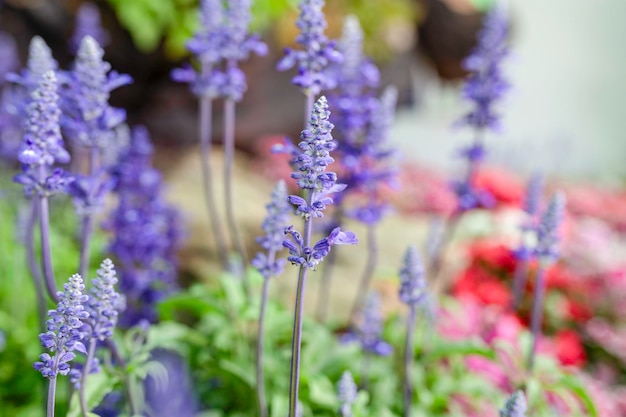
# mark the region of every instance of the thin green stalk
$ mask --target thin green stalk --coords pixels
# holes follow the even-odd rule
[[[94,357],[96,345],[96,339],[91,337],[89,344],[87,356],[86,361],[83,368],[80,382],[79,393],[79,398],[80,402],[81,410],[83,417],[87,417],[88,410],[86,401],[85,392],[85,388],[87,379],[90,369],[91,362],[92,362]]]
[[[199,115],[200,142],[201,152],[201,162],[203,181],[203,190],[210,223],[215,238],[218,257],[221,265],[224,270],[228,267],[228,252],[224,235],[215,202],[213,192],[211,163],[212,141],[212,98],[204,96],[200,98]],[[202,73],[204,74],[211,70],[209,65],[202,63]]]
[[[36,258],[34,247],[34,231],[37,218],[38,205],[36,199],[32,197],[31,204],[31,209],[25,226],[26,238],[25,246],[28,266],[35,287],[36,293],[37,307],[40,329],[43,334],[44,331],[47,311],[43,285],[43,278],[42,278],[40,266]]]
[[[41,253],[43,268],[44,280],[47,291],[51,299],[56,303],[58,302],[57,289],[51,255],[50,235],[49,224],[50,224],[49,217],[48,196],[39,194],[38,198],[39,202],[39,221],[41,242]],[[42,184],[45,180],[46,174],[44,165],[40,165],[39,170],[39,179]]]
[[[378,249],[376,233],[376,225],[368,224],[367,227],[367,255],[366,264],[361,277],[356,297],[351,310],[350,316],[350,321],[353,322],[356,318],[363,305],[368,292],[377,262],[378,258]]]

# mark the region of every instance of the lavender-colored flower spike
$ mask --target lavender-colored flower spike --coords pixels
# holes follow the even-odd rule
[[[500,123],[499,116],[494,109],[494,105],[504,94],[509,89],[509,85],[502,73],[502,62],[509,52],[507,41],[509,30],[509,21],[505,10],[501,7],[496,6],[489,12],[484,21],[484,25],[478,37],[478,44],[469,57],[464,62],[464,68],[470,71],[470,75],[463,89],[463,96],[473,102],[475,107],[459,122],[480,130],[487,129],[498,130]]]
[[[314,218],[322,217],[326,206],[333,203],[330,194],[342,191],[346,186],[342,184],[336,184],[337,177],[335,173],[326,171],[327,166],[335,161],[329,153],[337,147],[331,135],[333,125],[329,121],[330,114],[326,99],[323,95],[315,104],[309,123],[309,129],[302,131],[299,147],[302,152],[295,156],[291,161],[294,171],[291,176],[296,179],[299,187],[303,190],[309,191],[306,199],[296,195],[290,195],[287,200],[296,207],[296,213],[302,216],[307,222]],[[310,268],[315,268],[330,251],[330,247],[336,244],[357,244],[357,239],[353,232],[344,232],[339,228],[335,228],[328,236],[319,241],[310,249],[299,233],[290,227],[284,232],[290,235],[292,239],[284,239],[283,244],[290,252],[288,259],[293,264],[300,265]]]
[[[342,417],[352,417],[352,404],[356,401],[357,395],[357,387],[354,380],[352,375],[349,371],[345,371],[342,375],[341,379],[338,383],[338,397],[340,405],[340,412]]]
[[[340,79],[337,83],[337,86],[345,90],[357,93],[364,87],[377,87],[380,80],[380,75],[377,67],[368,59],[363,55],[363,32],[357,17],[353,15],[348,15],[345,19],[341,38],[338,45],[338,49],[343,56],[343,61],[338,65],[340,73],[339,75]]]
[[[110,107],[108,103],[111,91],[121,86],[131,83],[132,79],[127,75],[121,75],[111,69],[111,65],[103,60],[104,52],[96,40],[90,36],[82,37],[73,70],[70,74],[68,85],[66,116],[63,120],[63,124],[72,140],[82,146],[103,149],[110,146],[115,140],[116,132],[113,130],[124,122],[126,115],[124,110]]]
[[[279,181],[271,195],[271,201],[266,205],[267,215],[263,223],[262,228],[265,233],[264,236],[257,238],[257,242],[265,249],[267,253],[259,252],[252,261],[252,265],[267,279],[280,274],[284,267],[285,259],[275,259],[276,253],[283,249],[284,234],[289,222],[293,210],[287,199],[287,188],[284,181]]]
[[[83,321],[90,316],[83,306],[89,297],[83,294],[84,288],[83,279],[75,273],[64,286],[64,290],[57,293],[59,300],[57,309],[48,311],[49,319],[46,324],[47,332],[40,334],[39,338],[43,347],[53,353],[53,357],[44,352],[40,357],[40,361],[34,364],[34,368],[42,373],[45,378],[55,379],[57,374],[66,375],[70,372],[69,362],[75,357],[74,350],[85,353],[85,348],[81,341],[85,337],[81,330],[84,325]]]
[[[424,278],[424,267],[416,248],[410,245],[406,251],[400,272],[401,285],[399,291],[399,296],[401,301],[408,305],[415,305],[421,302],[424,298],[426,294],[427,284]]]
[[[38,87],[31,95],[32,100],[28,107],[28,117],[25,123],[24,141],[18,154],[18,160],[22,165],[24,173],[16,176],[15,180],[25,186],[27,193],[34,191],[52,193],[56,184],[54,176],[46,178],[41,178],[41,171],[40,167],[44,167],[43,172],[47,175],[46,170],[57,162],[62,163],[68,162],[70,158],[69,154],[64,147],[59,125],[60,111],[58,106],[57,79],[54,71],[48,71],[42,77]],[[49,179],[55,183],[48,184]]]
[[[389,356],[393,351],[392,346],[381,339],[382,325],[383,319],[380,312],[380,298],[378,294],[374,292],[369,294],[365,301],[365,304],[361,312],[361,317],[355,332],[350,332],[342,337],[342,342],[349,342],[358,341],[365,352],[381,356]]]
[[[108,32],[102,27],[100,11],[96,5],[90,2],[81,3],[76,15],[76,23],[75,30],[70,40],[70,49],[73,54],[77,52],[84,37],[90,36],[96,40],[101,46],[105,46],[109,43],[110,37]]]
[[[508,398],[505,405],[503,409],[500,410],[500,417],[526,417],[527,408],[527,404],[526,399],[522,391],[516,391]]]
[[[556,192],[552,198],[541,220],[537,233],[537,241],[536,254],[539,261],[545,265],[549,265],[555,262],[558,258],[560,253],[559,244],[560,239],[559,230],[564,215],[566,202],[565,195],[561,192]]]
[[[200,24],[199,28],[192,38],[187,43],[188,50],[198,57],[202,62],[211,63],[218,63],[222,58],[221,48],[223,44],[222,34],[222,28],[224,17],[224,8],[222,0],[201,0],[200,4],[199,15]]]
[[[327,24],[323,12],[324,0],[301,0],[299,5],[300,13],[297,23],[300,33],[295,41],[303,47],[303,50],[285,49],[285,57],[276,65],[279,71],[287,70],[297,65],[298,73],[292,80],[293,84],[314,95],[318,94],[325,89],[331,89],[335,87],[334,79],[328,76],[325,72],[329,62],[340,62],[342,57],[335,47],[334,42],[328,40],[324,33]]]
[[[91,337],[101,341],[111,337],[117,322],[118,315],[124,304],[123,297],[116,291],[115,286],[118,281],[113,262],[109,259],[105,259],[97,271],[97,278],[93,279],[88,305],[88,310],[91,317],[92,331]]]
[[[544,183],[544,179],[542,175],[538,174],[534,174],[529,181],[527,186],[525,199],[524,204],[524,210],[532,219],[536,217],[540,209],[542,201],[542,196]]]

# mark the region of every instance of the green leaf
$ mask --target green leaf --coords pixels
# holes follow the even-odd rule
[[[311,402],[319,406],[332,410],[338,408],[338,402],[335,388],[330,380],[326,376],[318,374],[311,378],[308,383],[309,392]]]
[[[460,355],[464,356],[469,355],[478,355],[486,357],[490,359],[495,359],[497,354],[488,346],[482,342],[477,340],[473,340],[458,342],[453,342],[445,341],[440,339],[436,343],[434,347],[426,354],[424,360],[429,362],[455,355]]]
[[[571,375],[565,374],[559,379],[558,384],[563,386],[567,388],[578,396],[585,406],[590,417],[598,417],[598,413],[595,404],[593,400],[579,379]]]
[[[253,388],[255,385],[254,377],[252,372],[243,368],[238,364],[229,360],[223,359],[220,362],[220,367],[225,371],[235,376],[251,388]]]
[[[105,395],[110,393],[118,379],[103,372],[100,372],[98,373],[89,375],[86,381],[85,390],[85,397],[88,409],[92,409],[99,405]],[[77,390],[72,397],[70,402],[70,406],[67,417],[82,417],[78,392]],[[89,413],[95,416],[95,414]]]

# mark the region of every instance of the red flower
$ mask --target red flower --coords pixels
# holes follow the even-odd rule
[[[475,180],[475,188],[487,191],[495,198],[498,203],[511,205],[520,206],[524,195],[524,187],[522,183],[510,173],[499,169],[483,166],[477,173]]]
[[[579,336],[574,330],[565,330],[560,332],[555,336],[554,340],[556,355],[563,365],[569,365],[577,367],[582,367],[586,361],[586,355]]]
[[[479,263],[485,265],[490,269],[501,270],[511,273],[515,270],[516,264],[516,260],[510,248],[504,244],[490,240],[482,240],[474,243],[469,249],[469,253],[473,264]]]
[[[581,323],[585,323],[593,317],[593,313],[587,305],[568,299],[566,307],[567,311],[568,318],[576,322]]]
[[[511,301],[511,295],[509,289],[501,282],[488,273],[484,268],[473,266],[463,271],[454,286],[453,293],[460,296],[466,295],[470,295],[484,305],[489,305],[508,306]]]

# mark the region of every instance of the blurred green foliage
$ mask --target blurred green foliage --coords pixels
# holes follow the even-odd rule
[[[166,54],[173,59],[178,59],[185,54],[185,42],[194,32],[198,23],[197,12],[198,0],[106,0],[115,12],[120,22],[129,32],[138,48],[144,52],[151,52],[162,45]],[[356,14],[362,22],[366,36],[366,49],[376,56],[388,56],[393,47],[393,33],[399,22],[404,22],[406,28],[410,28],[418,15],[416,11],[416,2],[409,0],[330,0],[325,8],[329,15],[330,28],[332,32],[339,33],[342,16],[351,13]],[[264,32],[272,36],[281,38],[279,33],[284,29],[288,32],[295,31],[295,20],[297,16],[297,0],[255,0],[253,4],[253,15],[252,30]],[[279,38],[279,43],[294,41]]]

